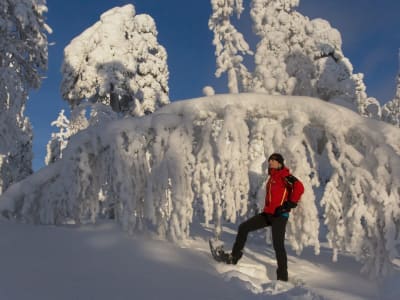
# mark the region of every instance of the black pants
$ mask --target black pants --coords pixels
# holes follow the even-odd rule
[[[248,233],[271,225],[272,233],[273,246],[274,248],[278,266],[277,271],[277,280],[288,280],[287,263],[287,256],[284,243],[285,237],[285,232],[286,226],[288,219],[283,216],[274,217],[273,215],[262,213],[251,218],[240,224],[234,245],[233,244],[232,255],[235,257],[240,257],[246,242]]]

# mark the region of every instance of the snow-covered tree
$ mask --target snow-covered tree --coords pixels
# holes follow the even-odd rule
[[[231,17],[236,13],[238,18],[243,10],[243,0],[211,0],[212,12],[209,21],[209,28],[213,31],[214,35],[213,43],[216,47],[215,52],[217,68],[215,75],[219,77],[226,72],[228,79],[228,87],[230,93],[237,93],[246,90],[250,82],[251,76],[243,62],[243,55],[251,55],[252,53],[242,34],[238,31],[230,21]]]
[[[64,115],[64,110],[61,111],[57,119],[51,123],[52,126],[56,126],[59,130],[58,132],[52,133],[51,138],[47,145],[47,152],[45,160],[46,165],[54,162],[62,157],[62,151],[66,148],[71,137],[81,131],[91,126],[94,126],[117,119],[118,117],[117,113],[112,110],[110,106],[100,103],[93,104],[87,103],[82,103],[73,109],[71,113],[70,120]]]
[[[225,222],[237,223],[251,215],[263,205],[268,156],[273,152],[281,152],[285,158],[285,163],[305,184],[305,193],[299,205],[291,214],[287,228],[288,243],[298,252],[311,245],[319,253],[319,226],[326,226],[328,243],[333,248],[336,260],[341,252],[351,253],[363,263],[364,271],[380,276],[389,272],[393,259],[399,256],[400,242],[400,139],[397,128],[383,122],[366,119],[345,108],[307,97],[273,96],[262,94],[229,94],[172,103],[143,118],[126,118],[89,127],[72,137],[61,159],[47,167],[46,172],[34,175],[8,189],[0,198],[0,213],[29,222],[52,224],[95,221],[105,208],[112,208],[115,218],[125,230],[133,233],[138,230],[156,230],[160,236],[175,240],[185,239],[191,234],[190,225],[196,222],[212,224],[218,237]]]
[[[394,125],[398,127],[400,127],[400,50],[399,52],[399,71],[397,77],[397,83],[396,94],[394,98],[383,106],[382,109],[382,120],[383,120]]]
[[[353,68],[349,60],[344,57],[341,48],[341,34],[326,21],[321,19],[310,20],[295,10],[299,4],[300,0],[252,0],[251,14],[254,25],[254,31],[260,38],[255,55],[255,70],[253,78],[253,91],[265,91],[270,94],[291,95],[303,95],[316,97],[344,105],[366,116],[371,114],[367,109],[372,110],[372,105],[380,105],[377,101],[367,101],[367,96],[362,74],[353,74]]]
[[[63,77],[61,90],[63,96],[74,108],[84,100],[110,105],[114,111],[137,116],[153,112],[159,107],[169,103],[169,98],[167,56],[165,49],[158,43],[156,26],[154,21],[150,16],[142,14],[136,15],[134,5],[129,5],[114,8],[101,15],[100,20],[73,40],[64,50],[64,60],[62,68]]]
[[[0,121],[2,128],[0,135],[0,194],[12,183],[18,181],[32,173],[32,130],[29,120],[24,114],[28,93],[30,89],[39,87],[41,80],[41,76],[47,68],[48,43],[46,34],[52,31],[45,23],[44,15],[47,11],[46,0],[1,0],[0,5]]]
[[[64,110],[61,111],[57,119],[51,123],[51,126],[56,126],[60,131],[56,133],[52,133],[51,138],[47,145],[47,153],[45,159],[45,164],[47,165],[61,158],[63,149],[67,146],[69,137],[71,136],[69,129],[69,122],[68,118],[64,114]]]
[[[392,100],[385,104],[382,109],[382,119],[387,122],[392,124],[398,127],[400,127],[400,93],[398,92],[397,91],[396,97]],[[399,90],[400,89],[396,90],[399,91]]]
[[[367,97],[366,90],[363,80],[363,74],[353,74],[353,68],[350,62],[344,55],[341,49],[342,42],[340,33],[330,26],[329,22],[322,19],[315,19],[311,20],[296,11],[301,0],[252,0],[250,13],[253,23],[253,30],[260,39],[256,47],[254,58],[255,69],[253,73],[249,72],[243,62],[243,58],[237,53],[251,54],[251,50],[243,37],[229,21],[234,12],[242,13],[243,9],[242,1],[226,0],[211,0],[213,12],[209,22],[210,29],[214,31],[214,43],[216,47],[217,67],[217,77],[223,72],[228,72],[228,83],[230,94],[244,91],[257,92],[265,92],[272,95],[299,95],[317,97],[321,99],[345,106],[365,116],[380,119],[380,104],[376,99]],[[243,81],[237,89],[239,78]],[[238,72],[243,69],[243,73]]]

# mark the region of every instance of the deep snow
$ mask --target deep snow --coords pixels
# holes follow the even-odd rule
[[[201,226],[194,228],[195,236],[179,246],[144,235],[131,236],[121,230],[117,224],[110,221],[99,222],[97,225],[39,226],[0,221],[0,266],[0,300],[56,300],[163,299],[190,299],[194,300],[215,299],[344,299],[397,299],[400,295],[400,271],[380,284],[359,274],[360,265],[350,257],[340,255],[338,263],[331,262],[331,250],[322,246],[320,255],[316,256],[307,250],[299,257],[289,251],[289,273],[292,281],[298,284],[282,283],[275,280],[275,263],[273,250],[262,238],[262,230],[250,236],[244,257],[235,267],[216,263],[209,254],[207,240],[212,234],[212,228]],[[224,227],[222,238],[229,249],[234,237],[235,228]]]

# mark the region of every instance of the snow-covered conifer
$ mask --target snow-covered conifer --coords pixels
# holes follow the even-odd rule
[[[299,4],[300,0],[252,0],[251,5],[251,14],[254,26],[254,31],[260,38],[255,55],[255,68],[251,90],[266,92],[270,94],[285,95],[303,95],[315,97],[340,104],[352,109],[365,116],[371,116],[371,111],[380,111],[379,102],[372,103],[368,100],[362,74],[353,74],[353,67],[341,51],[341,35],[336,29],[332,28],[327,20],[317,19],[310,20],[295,10]]]
[[[72,110],[71,115],[71,121],[64,114],[64,110],[61,111],[56,121],[51,123],[52,126],[56,126],[59,130],[58,132],[52,133],[51,138],[47,145],[47,152],[45,160],[46,165],[54,162],[62,157],[62,151],[66,148],[71,137],[81,131],[91,126],[101,125],[102,124],[117,119],[118,117],[117,113],[113,111],[110,106],[100,103],[93,104],[89,103],[81,103]]]
[[[230,20],[232,16],[236,12],[238,19],[243,9],[243,0],[211,0],[212,12],[209,21],[209,28],[213,31],[214,35],[213,43],[216,48],[215,52],[217,69],[215,75],[219,78],[223,73],[227,73],[229,93],[236,93],[247,90],[250,82],[251,76],[243,62],[243,55],[251,55],[252,53],[242,34],[234,27]]]
[[[384,105],[382,109],[382,119],[387,122],[392,124],[398,127],[400,127],[400,94],[398,91],[395,98]],[[396,90],[399,91],[399,90],[400,89]]]
[[[22,0],[18,1],[2,0],[0,4],[0,119],[3,129],[0,133],[0,194],[12,183],[18,181],[32,173],[32,130],[29,120],[24,114],[28,93],[30,89],[39,87],[41,80],[41,76],[47,68],[47,38],[46,34],[52,31],[45,23],[44,15],[47,11],[46,0]]]
[[[64,53],[62,89],[63,98],[67,100],[73,109],[85,99],[91,102],[99,102],[111,106],[114,111],[137,116],[153,112],[159,107],[169,103],[169,98],[167,56],[165,49],[158,43],[156,26],[154,20],[148,15],[136,15],[134,5],[129,4],[125,6],[113,8],[101,15],[100,20],[77,37],[65,48]]]
[[[289,76],[285,61],[290,54],[290,44],[288,38],[292,29],[295,34],[300,30],[293,25],[299,17],[294,11],[294,7],[298,5],[298,0],[294,1],[282,0],[275,1],[265,0],[253,0],[251,3],[251,15],[253,22],[253,30],[260,38],[255,55],[255,68],[253,76],[253,81],[251,89],[254,91],[262,91],[272,95],[276,94],[289,95],[293,94],[295,80]]]
[[[64,114],[64,110],[61,110],[57,119],[51,123],[51,126],[56,126],[60,131],[56,133],[52,133],[51,138],[47,145],[47,152],[45,160],[45,164],[47,165],[61,158],[63,149],[67,146],[69,137],[72,135],[69,129],[69,122],[68,118]]]
[[[383,106],[382,109],[382,119],[387,122],[392,124],[398,127],[400,127],[400,49],[399,51],[399,71],[397,77],[397,81],[396,94],[394,98]]]

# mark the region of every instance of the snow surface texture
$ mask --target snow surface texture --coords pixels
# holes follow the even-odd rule
[[[321,246],[321,256],[316,257],[307,250],[299,257],[288,251],[290,282],[286,283],[275,281],[276,262],[272,248],[266,247],[261,236],[249,239],[244,257],[236,266],[217,263],[210,256],[207,239],[213,229],[202,226],[194,229],[193,238],[187,240],[179,246],[144,235],[129,236],[121,231],[115,223],[101,221],[94,225],[73,226],[36,226],[3,222],[0,217],[0,266],[0,300],[86,300],[90,299],[105,300],[147,299],[151,300],[166,299],[216,300],[220,299],[241,300],[271,299],[280,300],[395,300],[400,298],[399,272],[382,282],[366,278],[357,271],[361,266],[354,259],[346,255],[337,263],[331,263],[330,258],[331,250]],[[223,240],[227,243],[231,243],[236,231],[223,227]]]
[[[101,214],[115,217],[126,231],[155,230],[161,237],[179,241],[189,237],[191,225],[202,222],[215,224],[214,235],[219,238],[224,222],[236,223],[252,215],[263,205],[267,158],[273,152],[282,152],[291,171],[302,180],[307,189],[300,204],[293,213],[287,227],[287,239],[297,254],[309,245],[319,254],[320,221],[326,224],[328,241],[336,260],[338,251],[349,252],[362,261],[364,271],[372,275],[380,276],[388,273],[393,259],[398,258],[400,209],[398,201],[400,190],[400,139],[397,127],[362,117],[343,107],[306,97],[272,96],[261,94],[239,94],[214,96],[172,103],[146,117],[98,123],[72,137],[61,159],[8,189],[0,198],[0,209],[3,215],[34,223],[54,224],[95,222]]]

